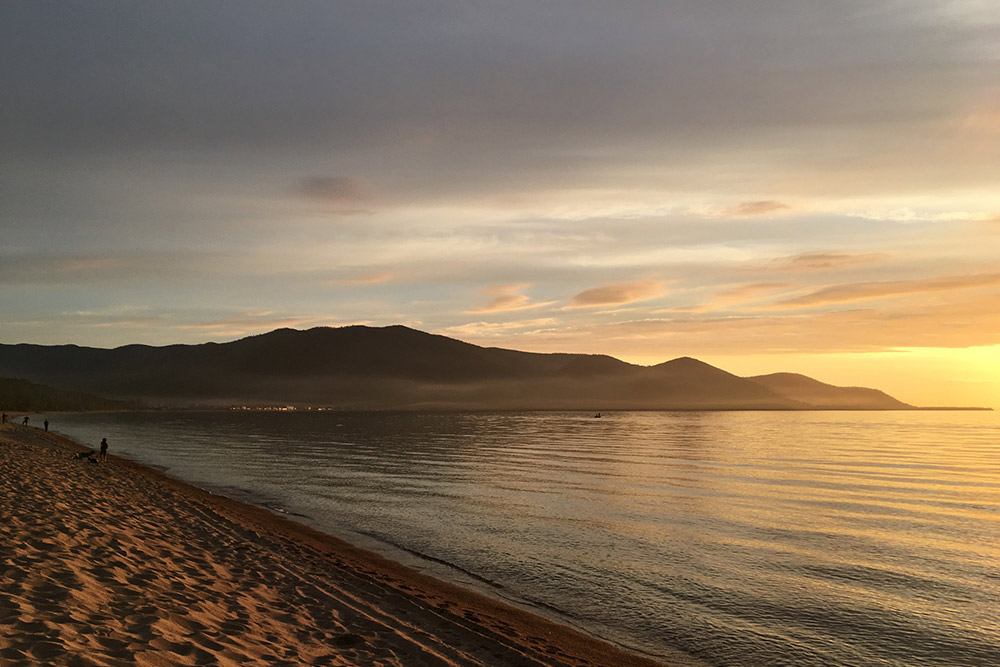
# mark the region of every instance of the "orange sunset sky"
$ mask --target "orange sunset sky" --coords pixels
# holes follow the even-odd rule
[[[224,341],[285,326],[397,323],[479,344],[527,350],[604,353],[644,365],[691,355],[740,375],[793,370],[833,384],[874,386],[915,405],[1000,405],[1000,9],[994,1],[931,0],[555,2],[204,2],[4,3],[0,8],[3,103],[0,108],[0,342],[113,346]]]

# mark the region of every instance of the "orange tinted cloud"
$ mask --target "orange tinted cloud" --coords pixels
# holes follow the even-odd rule
[[[921,280],[859,283],[854,284],[830,286],[802,296],[786,300],[773,305],[772,308],[792,308],[854,302],[923,293],[959,290],[1000,285],[1000,272],[965,276],[956,276]]]
[[[532,332],[530,341],[523,332],[512,333],[509,338],[493,336],[488,344],[544,352],[600,352],[623,358],[646,358],[652,364],[682,355],[734,354],[860,352],[886,351],[903,347],[960,347],[1000,345],[1000,310],[995,308],[996,296],[988,294],[960,300],[944,299],[936,303],[902,304],[892,308],[861,308],[808,314],[773,314],[740,317],[724,316],[683,316],[648,318],[608,323],[594,323],[580,327],[555,324]],[[470,332],[464,340],[476,342],[478,332]]]
[[[662,283],[655,281],[636,281],[636,282],[613,284],[586,290],[572,297],[572,307],[576,308],[593,307],[611,305],[621,305],[645,300],[658,296],[662,293]]]
[[[888,255],[881,253],[867,253],[857,254],[827,251],[829,252],[810,252],[787,257],[777,258],[773,260],[756,270],[770,272],[798,272],[831,270],[860,265],[876,263],[885,259]]]
[[[713,310],[719,307],[751,301],[758,300],[763,296],[778,290],[790,288],[790,283],[776,282],[763,282],[739,285],[717,293],[711,300],[702,304],[674,307],[658,312],[695,313],[700,313]]]
[[[719,293],[718,297],[727,301],[741,301],[750,298],[758,297],[761,294],[788,287],[789,283],[769,282],[763,283],[755,283],[742,285]]]
[[[507,284],[488,287],[482,291],[493,299],[484,306],[466,312],[473,313],[486,313],[512,311],[537,308],[549,305],[555,302],[532,302],[530,297],[521,293],[531,285],[525,284]]]
[[[764,215],[790,209],[790,205],[774,200],[763,200],[759,201],[751,201],[743,202],[725,212],[726,217],[748,217]]]

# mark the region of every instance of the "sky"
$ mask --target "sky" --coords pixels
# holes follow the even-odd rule
[[[742,376],[789,370],[837,385],[874,386],[915,405],[1000,405],[1000,0],[717,0],[638,0],[210,2],[0,2],[0,342],[98,346],[222,342],[283,327],[401,324],[479,344],[532,351],[602,353],[645,365],[691,355]]]

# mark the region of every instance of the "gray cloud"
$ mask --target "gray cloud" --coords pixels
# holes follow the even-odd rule
[[[132,252],[125,254],[31,252],[27,253],[0,255],[0,286],[29,285],[66,285],[79,286],[103,283],[140,283],[152,280],[197,280],[196,276],[217,272],[222,264],[227,263],[222,255],[212,252]]]
[[[353,204],[369,200],[372,195],[371,187],[365,182],[359,179],[345,176],[329,176],[313,175],[300,180],[296,189],[303,196],[325,202],[336,204]]]
[[[329,207],[329,212],[341,216],[372,215],[375,211],[366,205],[373,203],[373,188],[365,181],[354,177],[340,176],[313,175],[300,179],[295,190],[297,194],[311,201],[317,202]]]

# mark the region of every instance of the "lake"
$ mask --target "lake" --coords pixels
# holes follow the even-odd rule
[[[93,447],[107,436],[111,453],[155,466],[196,485],[267,507],[431,573],[470,586],[640,652],[694,665],[1000,665],[1000,418],[993,412],[639,412],[592,414],[565,412],[505,413],[372,413],[219,411],[55,415],[52,429]]]

